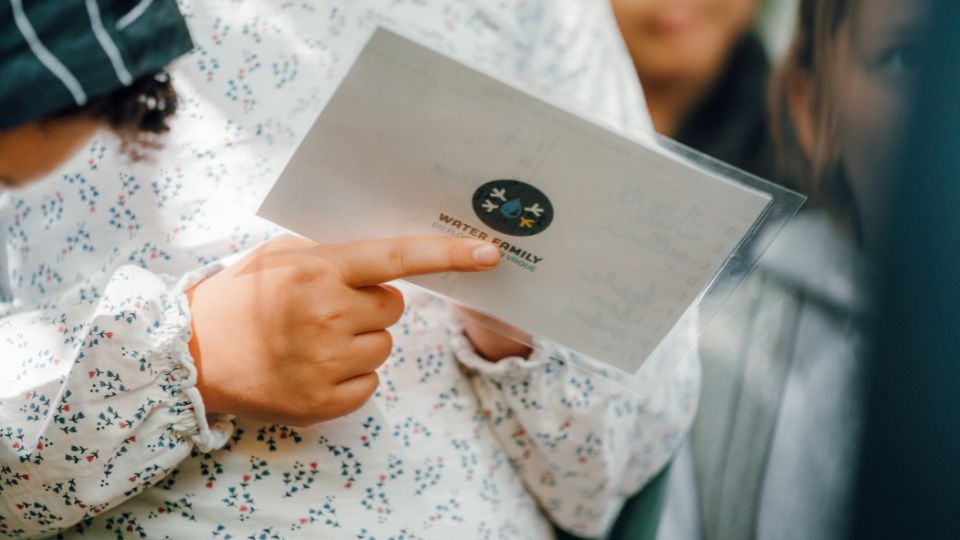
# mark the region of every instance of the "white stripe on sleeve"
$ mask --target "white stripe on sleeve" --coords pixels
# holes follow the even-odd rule
[[[31,50],[40,62],[59,79],[72,95],[77,105],[82,106],[86,104],[87,97],[82,86],[69,70],[43,45],[32,26],[23,9],[22,0],[10,0],[16,26],[27,42]]]
[[[86,0],[86,5],[88,13],[90,17],[92,29],[98,41],[110,60],[116,74],[119,80],[123,85],[128,86],[133,82],[132,77],[126,67],[119,50],[103,26],[99,11],[99,7],[96,0]]]
[[[152,4],[153,0],[141,0],[136,6],[118,20],[116,26],[116,31],[121,31],[141,17],[147,9]]]

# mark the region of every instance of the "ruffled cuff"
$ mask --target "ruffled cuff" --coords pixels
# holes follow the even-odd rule
[[[181,434],[190,438],[200,451],[209,452],[220,448],[228,441],[233,431],[232,415],[220,414],[207,415],[202,398],[196,386],[197,371],[189,349],[189,342],[192,336],[190,307],[185,291],[222,269],[224,264],[216,263],[187,274],[180,279],[164,300],[162,320],[156,334],[157,338],[156,353],[161,364],[169,366],[169,370],[162,375],[161,387],[174,403],[170,410],[178,416],[173,426]],[[190,402],[185,403],[184,396]]]
[[[529,357],[511,356],[496,362],[488,360],[478,353],[454,316],[449,323],[454,355],[463,365],[497,383],[510,383],[529,378],[534,374],[542,374],[552,377],[558,377],[561,373],[572,371],[602,378],[627,391],[634,393],[638,392],[638,378],[591,358],[580,355],[550,340],[534,337],[531,347],[533,351]]]
[[[451,321],[452,349],[455,356],[463,365],[495,381],[502,382],[507,382],[530,377],[532,373],[542,371],[555,357],[556,346],[550,342],[536,337],[531,345],[532,351],[529,357],[513,356],[507,357],[497,361],[488,360],[478,353],[460,325],[454,316]]]

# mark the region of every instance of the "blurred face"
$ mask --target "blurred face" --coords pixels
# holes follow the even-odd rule
[[[732,46],[748,31],[759,5],[759,0],[612,0],[613,9],[642,81],[673,80],[708,76],[722,68]]]
[[[13,187],[22,185],[48,174],[77,151],[97,130],[101,126],[98,122],[84,115],[79,115],[30,123],[5,132],[0,132],[0,187]]]
[[[860,4],[868,6],[855,11],[840,28],[836,70],[832,92],[837,99],[835,151],[848,178],[860,216],[863,235],[868,244],[881,231],[889,190],[890,172],[895,170],[900,133],[911,88],[916,85],[920,39],[925,11],[922,0],[865,0]]]

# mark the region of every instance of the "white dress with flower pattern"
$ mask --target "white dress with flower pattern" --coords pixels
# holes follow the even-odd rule
[[[29,538],[61,533],[66,538],[227,538],[482,539],[551,537],[550,522],[583,535],[599,534],[611,523],[625,497],[641,488],[670,458],[691,422],[700,383],[696,357],[673,358],[668,365],[646,365],[635,380],[621,380],[546,342],[530,359],[511,358],[495,364],[476,356],[444,301],[407,289],[408,309],[394,329],[395,351],[379,371],[380,389],[362,409],[348,416],[304,429],[205,415],[188,349],[190,316],[183,289],[222,267],[225,258],[247,251],[278,233],[252,214],[375,25],[397,29],[457,58],[501,75],[635,134],[650,128],[639,89],[606,0],[181,1],[197,48],[174,65],[173,76],[183,103],[163,147],[132,163],[112,134],[104,133],[47,179],[20,190],[0,194],[0,530],[0,537]]]

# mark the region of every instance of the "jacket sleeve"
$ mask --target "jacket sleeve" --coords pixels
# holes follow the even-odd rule
[[[113,273],[98,302],[62,310],[7,313],[0,321],[0,537],[31,538],[52,534],[121,503],[164,477],[196,446],[205,452],[223,445],[233,428],[227,416],[208,422],[196,385],[196,372],[188,347],[191,323],[184,290],[218,268],[212,267],[192,273],[177,280],[151,273],[138,267],[126,266]]]
[[[668,463],[682,442],[692,422],[698,398],[700,378],[699,361],[695,352],[648,361],[636,376],[627,376],[548,342],[538,341],[530,358],[510,357],[493,364],[476,354],[468,339],[461,334],[455,340],[455,354],[470,369],[472,386],[482,406],[484,416],[500,442],[501,447],[527,487],[557,526],[584,537],[602,536],[612,524],[626,498],[637,492]]]

